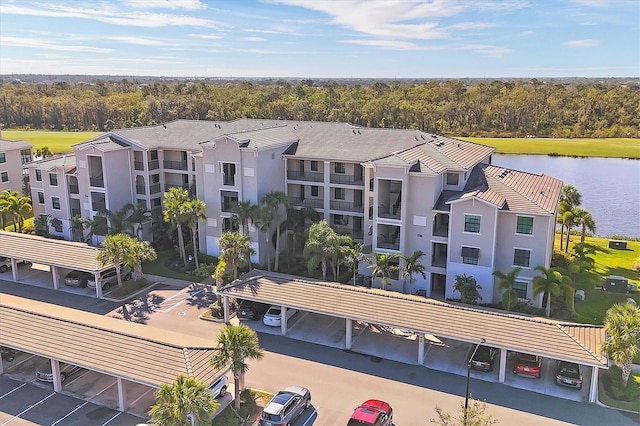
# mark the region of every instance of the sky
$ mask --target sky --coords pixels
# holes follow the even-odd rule
[[[0,74],[57,74],[232,78],[461,78],[638,77],[640,73],[640,1],[636,0],[102,0],[0,0]]]

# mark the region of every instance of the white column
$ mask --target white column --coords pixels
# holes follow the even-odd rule
[[[285,306],[281,306],[281,333],[282,335],[286,335],[287,329],[287,309]]]
[[[11,258],[11,264],[13,280],[16,282],[17,282],[19,278],[18,263],[16,259],[15,258]]]
[[[500,363],[499,378],[499,382],[504,384],[506,371],[507,363],[507,350],[505,349],[500,349]]]
[[[223,309],[224,319],[225,323],[229,323],[229,318],[230,314],[229,309],[229,300],[228,296],[224,296],[223,299]]]
[[[592,403],[596,403],[597,401],[598,389],[598,380],[599,368],[594,366],[593,368],[592,366],[592,373],[590,386],[589,397],[589,402]]]
[[[2,354],[0,351],[0,375],[4,374],[4,371],[2,358]]]
[[[118,377],[117,379],[118,397],[119,410],[123,412],[126,411],[126,391],[125,382],[122,378]]]
[[[101,299],[103,295],[102,291],[101,274],[98,272],[94,272],[94,281],[96,284],[96,297]]]
[[[423,333],[418,334],[418,364],[422,365],[424,360],[425,344],[425,337]]]
[[[59,280],[58,269],[56,266],[52,266],[50,267],[53,279],[54,289],[59,289]]]
[[[62,389],[62,383],[60,373],[60,365],[58,361],[53,359],[50,360],[51,364],[51,368],[53,379],[53,383],[54,391],[59,393]]]
[[[352,320],[348,318],[346,320],[346,330],[345,345],[346,349],[351,349],[352,345]]]

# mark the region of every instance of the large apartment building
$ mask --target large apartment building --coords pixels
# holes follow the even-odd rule
[[[2,136],[0,132],[0,193],[6,190],[12,190],[21,192],[23,187],[23,171],[24,165],[32,161],[32,149],[33,145],[25,141],[11,141],[2,139]]]
[[[506,169],[490,164],[494,148],[415,130],[362,128],[343,123],[243,119],[229,122],[179,120],[161,125],[111,131],[74,147],[74,154],[29,164],[34,200],[44,199],[36,213],[60,214],[60,227],[51,231],[71,240],[71,218],[78,212],[82,218],[93,218],[100,209],[116,210],[129,203],[147,206],[157,220],[161,220],[163,194],[175,185],[189,189],[207,204],[206,219],[200,223],[199,242],[202,251],[218,256],[218,238],[226,231],[238,229],[230,211],[235,202],[248,200],[257,205],[268,192],[279,191],[286,193],[296,208],[312,208],[338,232],[348,234],[365,245],[365,251],[410,255],[417,250],[425,252],[426,279],[415,275],[412,283],[397,277],[387,289],[444,298],[460,297],[453,289],[456,274],[476,277],[484,303],[500,299],[493,271],[509,272],[515,267],[523,268],[515,285],[519,296],[540,305],[542,299],[533,295],[532,281],[536,265],[550,266],[553,250],[556,209],[563,182],[553,177]],[[267,241],[267,234],[250,225],[250,237],[256,251],[254,261],[263,263],[274,254],[272,241]],[[68,190],[52,193],[51,175]],[[370,273],[363,263],[361,273]],[[150,239],[150,226],[144,236]]]

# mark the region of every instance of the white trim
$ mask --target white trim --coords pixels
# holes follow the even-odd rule
[[[524,269],[533,269],[531,266],[531,254],[533,250],[529,248],[517,247],[513,247],[512,267],[516,268],[517,267]],[[529,253],[529,266],[525,266],[519,265],[514,264],[515,256],[515,250],[519,250],[528,251]]]

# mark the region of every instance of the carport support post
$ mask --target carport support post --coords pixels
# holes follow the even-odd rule
[[[287,307],[283,306],[281,306],[281,333],[282,335],[286,335],[287,329]]]
[[[505,349],[500,349],[500,361],[499,378],[499,382],[504,384],[505,380],[506,371],[507,357],[507,350]]]
[[[2,354],[0,351],[0,375],[4,374],[3,364],[2,359]]]
[[[596,403],[597,399],[598,391],[598,380],[599,368],[594,366],[593,368],[592,366],[592,371],[590,387],[589,396],[589,402],[592,403]]]
[[[223,310],[224,320],[227,325],[229,322],[230,313],[229,310],[229,298],[228,296],[224,296],[223,299]]]
[[[118,398],[119,410],[123,412],[126,411],[126,391],[125,384],[124,380],[120,377],[117,377]]]
[[[346,349],[351,349],[352,345],[352,320],[348,318],[346,320],[346,328],[345,345]]]
[[[18,263],[16,259],[15,258],[11,258],[11,264],[13,280],[16,282],[17,282],[19,278]]]
[[[425,337],[423,333],[419,333],[418,336],[418,357],[417,361],[419,365],[423,364],[424,358],[425,341]]]
[[[51,359],[51,368],[53,380],[53,385],[55,393],[56,392],[60,392],[62,389],[62,384],[60,372],[60,366],[59,361],[55,360],[56,359]]]
[[[57,266],[53,266],[53,264],[50,268],[52,273],[54,289],[58,290],[59,288],[59,277],[58,270]]]
[[[103,295],[102,290],[101,280],[101,276],[99,272],[94,272],[94,278],[96,285],[96,297],[98,298],[102,298]]]

